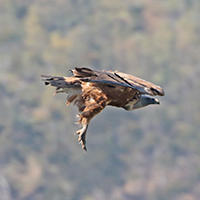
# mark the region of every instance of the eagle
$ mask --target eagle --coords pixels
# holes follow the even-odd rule
[[[54,94],[61,93],[67,93],[67,100],[66,105],[72,103],[78,107],[78,116],[79,118],[78,123],[82,125],[82,128],[75,133],[78,135],[78,142],[81,144],[84,151],[87,151],[86,144],[86,133],[90,122],[93,117],[98,114],[107,106],[113,106],[125,109],[125,110],[130,111],[147,106],[153,104],[160,104],[158,99],[151,97],[157,95],[164,96],[164,90],[159,86],[135,76],[120,72],[116,71],[99,71],[84,67],[75,67],[75,69],[70,69],[74,76],[68,77],[61,77],[55,76],[41,75],[45,85],[50,85],[57,88]]]

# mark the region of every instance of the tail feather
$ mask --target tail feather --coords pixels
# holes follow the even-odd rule
[[[72,88],[76,87],[77,88],[81,87],[81,83],[77,78],[69,77],[71,78],[63,77],[51,76],[45,75],[41,75],[41,77],[43,77],[42,81],[44,81],[45,85],[49,85],[50,84],[52,86],[57,87],[57,89],[62,88]]]

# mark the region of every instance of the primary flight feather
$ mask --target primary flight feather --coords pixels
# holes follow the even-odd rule
[[[94,70],[84,67],[80,68],[76,67],[77,68],[70,70],[74,75],[71,77],[62,77],[42,75],[45,85],[49,85],[56,87],[56,92],[53,94],[61,93],[63,92],[68,94],[67,99],[67,105],[73,102],[78,108],[79,113],[78,115],[79,119],[78,123],[82,124],[82,128],[76,132],[79,136],[78,140],[81,144],[83,149],[87,152],[86,145],[86,133],[90,122],[93,117],[99,113],[108,105],[117,107],[121,107],[127,110],[132,110],[146,106],[152,104],[159,104],[158,100],[149,96],[156,96],[154,95],[164,96],[164,90],[159,86],[135,76],[115,71],[116,72],[108,71],[100,71]]]

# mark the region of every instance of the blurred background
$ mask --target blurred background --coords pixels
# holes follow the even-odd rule
[[[0,200],[155,200],[197,200],[200,196],[200,88],[200,1],[194,0],[170,0],[166,1],[156,0],[104,0],[98,1],[80,0],[0,0],[0,131]],[[41,80],[40,74],[68,76],[72,74],[67,70],[79,66],[85,66],[100,70],[116,70],[135,75],[161,86],[165,91],[166,95],[160,98],[161,106],[151,106],[131,112],[116,108],[108,107],[91,121],[87,136],[88,154],[83,152],[73,133],[80,128],[73,123],[77,121],[76,114],[76,108],[72,106],[65,107],[66,95],[60,94],[53,96],[54,88],[45,86]]]

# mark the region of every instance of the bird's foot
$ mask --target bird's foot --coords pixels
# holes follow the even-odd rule
[[[86,134],[88,126],[88,124],[85,124],[82,129],[78,130],[76,133],[78,136],[79,134],[78,140],[79,144],[83,145],[82,146],[82,148],[86,153],[87,151],[86,145],[86,141],[85,137],[86,139]]]

